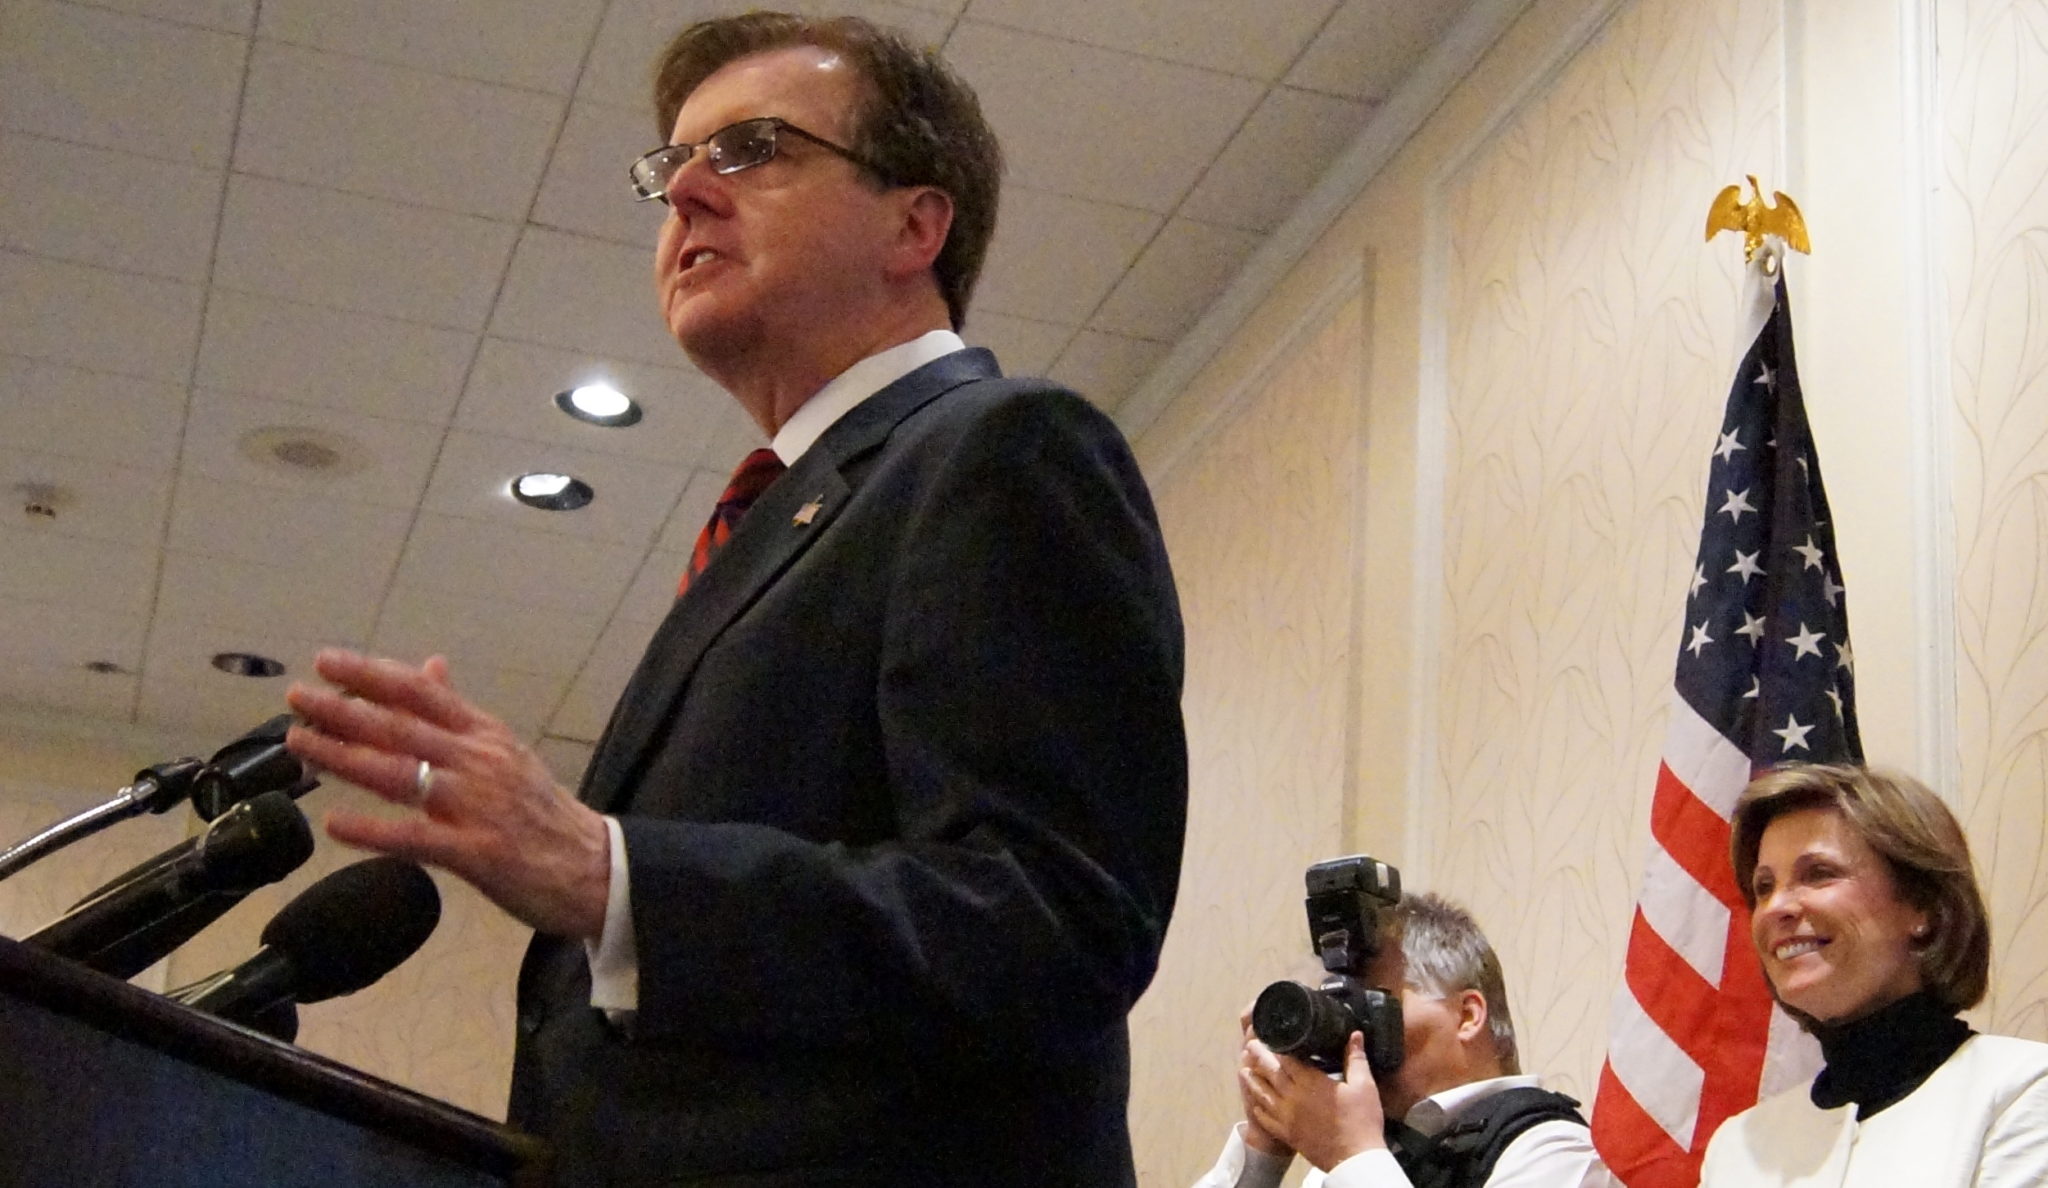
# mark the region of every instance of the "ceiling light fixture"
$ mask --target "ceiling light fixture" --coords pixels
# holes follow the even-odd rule
[[[218,670],[231,675],[255,678],[268,678],[282,675],[285,671],[285,666],[277,660],[254,653],[228,651],[215,654],[211,659],[211,666]]]
[[[523,475],[511,483],[511,491],[515,499],[524,505],[547,511],[567,511],[579,509],[591,503],[594,498],[594,489],[588,484],[567,474],[536,472]]]
[[[605,427],[622,427],[632,425],[640,421],[643,413],[637,404],[610,384],[599,382],[581,386],[555,394],[554,402],[561,411],[581,421]]]

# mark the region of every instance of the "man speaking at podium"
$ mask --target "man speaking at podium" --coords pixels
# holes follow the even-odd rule
[[[317,670],[340,690],[294,686],[293,750],[415,812],[392,821],[336,812],[327,828],[341,841],[444,865],[539,930],[521,972],[511,1120],[552,1140],[563,1184],[1131,1186],[1126,1013],[1151,978],[1176,889],[1186,798],[1180,615],[1151,502],[1123,439],[1080,397],[1045,381],[1008,379],[956,336],[994,225],[1001,157],[972,92],[931,54],[860,21],[756,14],[693,25],[668,47],[655,87],[665,146],[633,165],[635,188],[670,207],[654,260],[659,307],[683,350],[758,422],[771,444],[743,462],[593,757],[579,796],[557,787],[536,754],[452,688],[448,668],[323,652]]]

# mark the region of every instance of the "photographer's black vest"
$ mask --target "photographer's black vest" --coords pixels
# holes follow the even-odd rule
[[[1388,1123],[1387,1135],[1393,1154],[1415,1188],[1483,1188],[1504,1150],[1521,1134],[1543,1122],[1559,1120],[1585,1125],[1575,1100],[1563,1094],[1536,1088],[1513,1088],[1489,1096],[1462,1113],[1456,1121],[1435,1136],[1425,1136],[1402,1124]]]

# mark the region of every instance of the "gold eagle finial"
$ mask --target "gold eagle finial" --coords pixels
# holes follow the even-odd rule
[[[1713,200],[1706,222],[1705,239],[1710,240],[1722,230],[1735,230],[1744,234],[1744,262],[1752,260],[1766,234],[1777,235],[1793,250],[1809,254],[1811,250],[1807,229],[1796,203],[1785,193],[1773,191],[1771,206],[1764,203],[1760,186],[1753,175],[1746,175],[1753,195],[1748,202],[1740,202],[1741,185],[1730,185],[1721,190]]]

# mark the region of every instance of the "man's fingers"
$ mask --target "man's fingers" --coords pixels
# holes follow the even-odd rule
[[[427,760],[443,767],[456,758],[456,740],[449,732],[407,712],[311,686],[296,683],[287,690],[286,703],[304,723],[335,740]]]
[[[434,825],[419,817],[388,819],[342,809],[330,811],[323,824],[330,838],[347,846],[402,857],[419,862],[438,862],[441,850],[433,841]]]
[[[318,768],[366,789],[392,803],[411,806],[419,803],[418,760],[405,755],[394,754],[375,746],[351,743],[302,724],[295,724],[287,730],[286,742],[289,750]]]
[[[477,712],[449,685],[447,661],[442,657],[431,657],[427,666],[416,668],[388,658],[370,657],[344,649],[326,648],[315,654],[315,671],[326,680],[369,701],[398,707],[449,730],[463,730],[474,722]]]
[[[1360,1083],[1373,1081],[1368,1060],[1366,1056],[1362,1032],[1354,1031],[1350,1035],[1347,1045],[1344,1080],[1348,1083]]]

